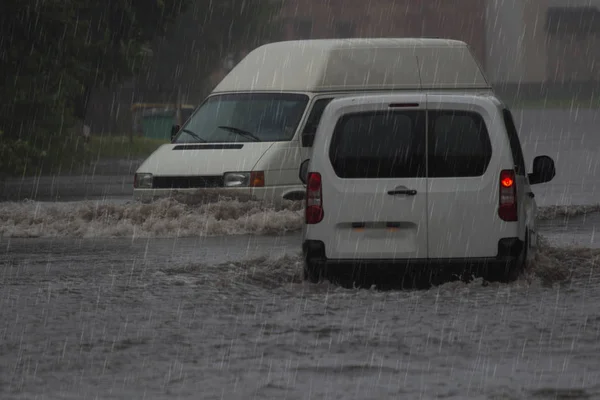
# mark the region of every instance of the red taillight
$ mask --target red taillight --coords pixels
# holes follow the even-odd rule
[[[321,175],[318,173],[312,172],[308,174],[306,199],[305,220],[306,224],[316,224],[322,221],[324,214],[322,206],[322,184]]]
[[[498,214],[501,219],[505,221],[518,221],[517,193],[517,186],[515,182],[515,174],[514,170],[502,170],[500,174],[499,201],[499,205]]]
[[[509,188],[513,186],[514,182],[512,178],[507,176],[501,179],[501,183],[504,188]]]

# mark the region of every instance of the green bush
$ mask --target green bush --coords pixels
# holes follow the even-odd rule
[[[0,173],[11,175],[25,175],[41,163],[46,155],[44,151],[37,149],[28,142],[19,139],[17,140],[5,140],[0,134]]]
[[[71,137],[66,138],[59,136],[49,137],[47,142],[40,142],[39,137],[33,142],[29,140],[5,138],[0,130],[0,174],[12,176],[29,176],[33,175],[58,173],[65,170],[72,170],[83,165],[87,158],[83,146],[82,139]]]
[[[116,136],[108,135],[106,136],[91,136],[89,142],[85,146],[87,157],[92,160],[99,159],[107,159],[112,158],[117,159],[146,158],[159,147],[169,141],[136,136],[131,137],[125,136]]]

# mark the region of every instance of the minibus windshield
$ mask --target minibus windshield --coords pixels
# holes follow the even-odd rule
[[[292,139],[310,98],[306,95],[287,93],[235,93],[211,96],[200,106],[183,126],[173,143],[196,143],[265,142],[288,141]]]

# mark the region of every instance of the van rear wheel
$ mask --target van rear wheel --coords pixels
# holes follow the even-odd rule
[[[528,247],[527,232],[525,236],[526,238],[523,244],[523,248],[519,256],[515,261],[508,263],[502,271],[498,271],[500,276],[496,279],[502,282],[507,283],[516,281],[525,269],[527,265]]]
[[[303,268],[303,276],[304,280],[313,283],[318,283],[322,281],[323,277],[323,271],[321,267],[309,261],[305,261]]]
[[[512,267],[509,272],[508,278],[510,282],[516,281],[522,273],[523,273],[527,266],[528,250],[528,242],[527,238],[528,234],[527,231],[525,235],[526,238],[524,242],[523,249],[516,263]]]

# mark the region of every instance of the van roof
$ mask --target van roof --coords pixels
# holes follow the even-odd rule
[[[467,44],[456,40],[421,38],[367,38],[363,39],[327,39],[275,42],[258,47],[247,55],[217,86],[213,92],[251,91],[290,91],[313,92],[368,90],[491,89],[490,85]]]

